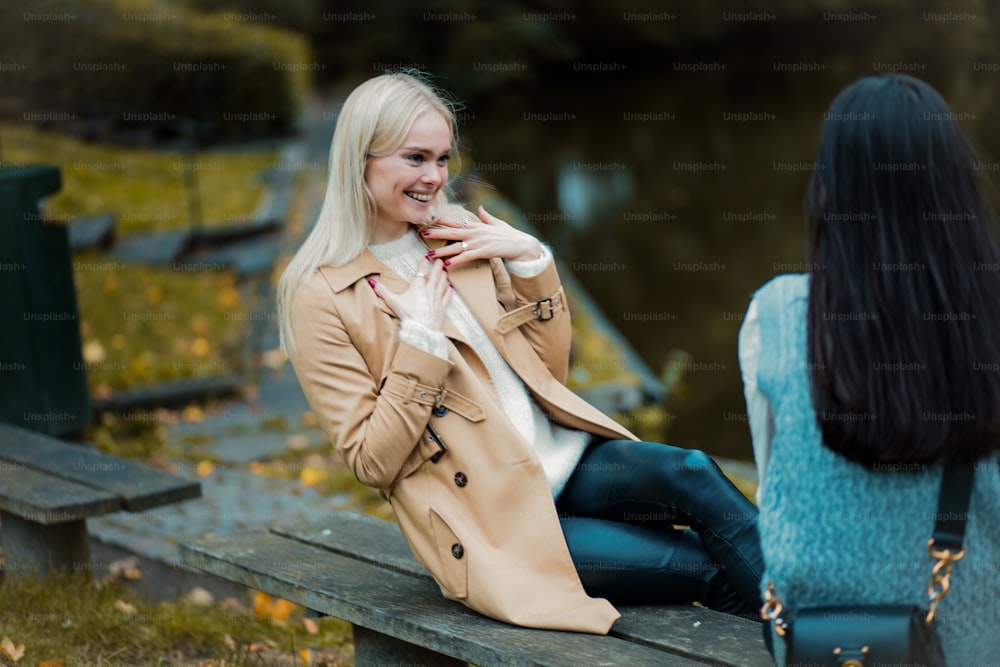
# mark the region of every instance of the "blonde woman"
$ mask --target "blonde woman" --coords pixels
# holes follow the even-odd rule
[[[419,77],[397,72],[376,77],[355,88],[343,106],[332,144],[328,190],[318,222],[282,277],[279,287],[282,341],[315,414],[357,480],[379,489],[389,502],[416,558],[431,572],[445,596],[489,616],[518,625],[605,634],[619,615],[611,603],[700,602],[717,609],[750,617],[759,606],[760,557],[754,508],[702,452],[641,441],[565,387],[571,332],[566,301],[550,251],[537,240],[480,209],[475,215],[447,202],[447,164],[457,145],[452,108]]]

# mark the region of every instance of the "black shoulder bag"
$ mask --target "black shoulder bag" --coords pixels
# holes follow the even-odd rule
[[[762,617],[774,624],[775,632],[784,639],[787,647],[786,664],[822,667],[869,667],[880,664],[946,667],[939,635],[933,621],[939,605],[949,590],[952,564],[964,557],[963,543],[968,509],[975,472],[971,465],[948,464],[942,477],[934,533],[928,544],[929,555],[935,560],[928,589],[928,609],[902,605],[833,606],[801,608],[787,618],[782,618],[782,605],[775,592],[773,584],[769,582],[765,593]]]

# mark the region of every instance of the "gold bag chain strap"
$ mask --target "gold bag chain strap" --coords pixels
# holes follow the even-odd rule
[[[929,607],[926,616],[926,625],[931,624],[941,603],[950,590],[952,565],[964,557],[965,549],[963,545],[965,528],[974,477],[974,468],[967,464],[948,463],[945,468],[942,476],[938,507],[933,537],[929,539],[927,547],[931,557],[935,559],[928,588]],[[764,593],[764,603],[761,609],[761,618],[771,622],[777,634],[783,638],[788,631],[788,622],[782,615],[784,607],[774,588],[773,582],[769,581]]]

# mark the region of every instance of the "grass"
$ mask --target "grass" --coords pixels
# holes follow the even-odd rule
[[[204,667],[279,665],[307,665],[334,667],[352,664],[351,625],[333,618],[307,619],[302,608],[258,594],[245,603],[231,598],[220,602],[204,598],[155,603],[137,594],[120,580],[93,581],[87,572],[51,573],[39,579],[23,576],[5,576],[0,587],[0,639],[8,638],[16,656],[23,644],[23,656],[15,661],[0,649],[0,663],[52,667],[117,667],[193,665]]]
[[[125,264],[93,255],[79,255],[74,261],[74,276],[80,313],[84,360],[92,396],[103,397],[115,391],[188,377],[205,377],[240,372],[243,337],[249,310],[231,273],[193,272]]]
[[[5,163],[54,164],[61,168],[63,188],[46,202],[46,215],[49,219],[67,222],[79,216],[108,212],[116,213],[118,232],[125,235],[142,231],[157,231],[193,226],[190,194],[196,193],[205,227],[225,225],[247,219],[254,211],[264,190],[259,174],[277,164],[277,153],[272,150],[207,150],[192,154],[97,144],[24,125],[0,125],[0,143]],[[196,183],[196,189],[189,192],[188,182]]]

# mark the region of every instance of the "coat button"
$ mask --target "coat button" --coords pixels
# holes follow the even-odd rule
[[[460,543],[454,543],[451,548],[451,552],[454,558],[459,559],[463,558],[464,552],[464,546]]]
[[[454,476],[454,480],[457,486],[461,487],[465,487],[467,485],[468,481],[467,475],[463,472],[457,472]]]

